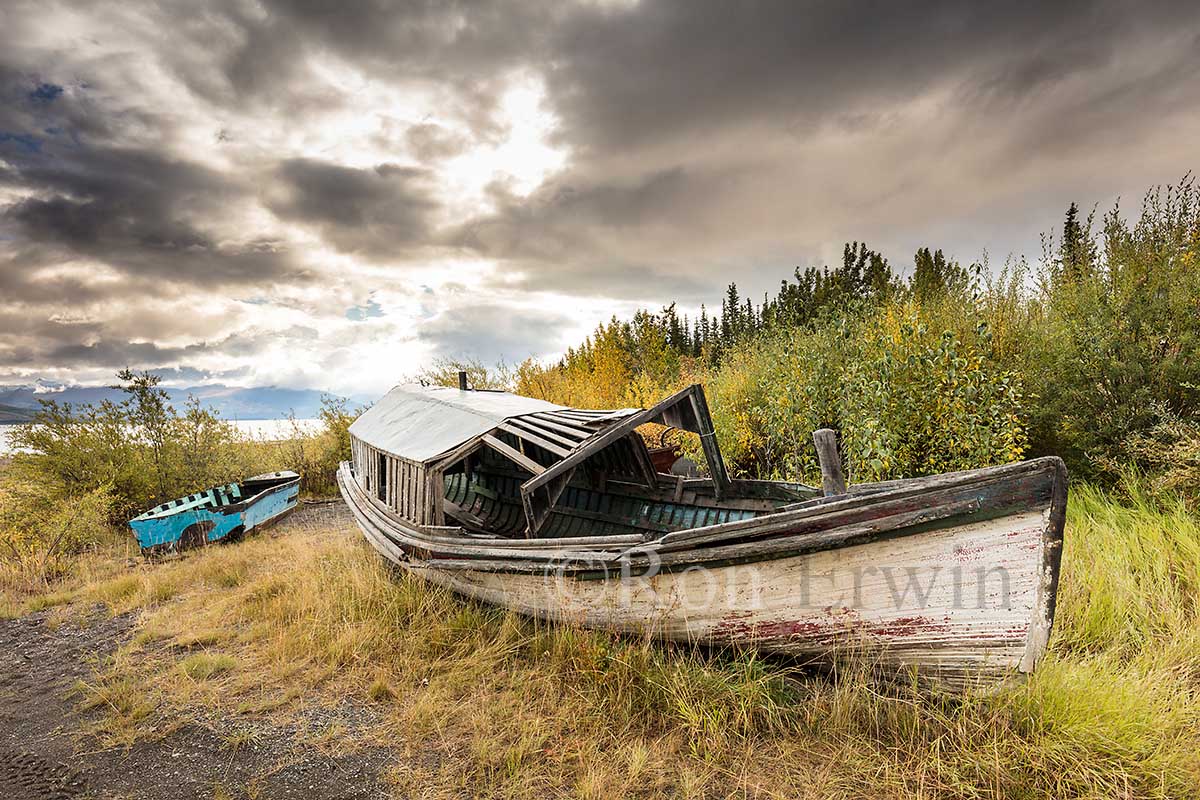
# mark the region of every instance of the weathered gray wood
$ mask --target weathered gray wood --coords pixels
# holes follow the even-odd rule
[[[509,422],[532,422],[540,428],[547,428],[563,434],[579,443],[584,440],[592,438],[595,432],[579,426],[570,425],[535,414],[528,414],[524,416],[514,416]]]
[[[822,486],[825,496],[846,495],[847,489],[837,445],[836,435],[834,431],[827,428],[817,430],[812,434],[822,475]]]
[[[658,487],[658,475],[648,452],[639,434],[635,432],[629,435],[628,440],[633,458],[638,471],[649,488],[654,489]]]
[[[458,462],[463,460],[480,448],[482,444],[478,438],[474,438],[464,443],[440,458],[436,463],[439,468],[445,469]]]
[[[665,555],[650,590],[616,580],[630,563],[636,577],[645,549],[658,549],[652,540],[624,555],[589,548],[588,536],[573,547],[534,546],[534,541],[471,540],[459,529],[417,527],[401,519],[367,493],[345,465],[337,477],[365,537],[385,558],[451,590],[530,615],[641,635],[653,619],[655,636],[683,642],[738,643],[807,658],[862,654],[865,647],[880,665],[910,680],[912,667],[958,684],[1002,680],[1007,670],[1031,671],[1044,648],[1053,618],[1054,581],[1061,544],[1065,483],[1061,462],[1046,458],[1018,469],[994,468],[934,483],[951,492],[895,504],[906,492],[899,487],[864,496],[846,496],[828,504],[885,511],[822,523],[832,527],[779,529],[772,542],[731,539]],[[968,593],[982,592],[995,569],[1004,568],[1013,588],[1012,604],[963,605],[950,582],[939,577],[947,562],[970,564]],[[890,561],[904,566],[909,580],[930,588],[918,599],[897,590],[891,576],[876,567]],[[700,609],[679,602],[700,587],[690,566],[709,566],[705,581],[716,580],[710,602]],[[764,593],[762,606],[746,604],[744,563],[753,562]],[[830,578],[806,583],[794,580],[811,564],[812,574]],[[974,514],[980,504],[996,516]],[[842,613],[849,597],[855,614]],[[574,580],[564,593],[561,578]]]
[[[614,411],[568,409],[570,408],[546,412],[538,412],[559,417],[572,418],[587,421],[593,421],[612,414]]]
[[[524,426],[519,426],[515,420],[498,425],[498,429],[505,431],[524,441],[534,444],[562,458],[568,455],[575,443],[569,442],[566,447],[561,444],[550,441],[542,435],[529,430]],[[546,434],[546,436],[555,436],[555,434]]]
[[[730,481],[716,440],[714,427],[704,394],[699,385],[695,385],[691,394],[691,404],[696,420],[697,430],[706,459],[713,482],[715,496],[719,500],[728,493]]]
[[[822,474],[826,497],[797,503],[816,491],[802,485],[730,480],[714,458],[713,479],[692,481],[653,476],[659,487],[649,489],[636,483],[647,472],[634,428],[646,420],[671,418],[692,432],[711,433],[706,404],[696,390],[664,408],[631,414],[600,412],[508,424],[503,442],[495,432],[423,464],[381,457],[388,454],[351,438],[356,472],[343,465],[338,482],[366,538],[390,560],[457,591],[534,615],[584,620],[584,624],[636,630],[653,618],[672,639],[703,641],[764,641],[812,655],[843,640],[843,625],[865,619],[868,632],[897,664],[952,664],[964,676],[979,663],[1019,664],[1029,672],[1045,647],[1053,615],[1067,484],[1061,462],[1053,459],[921,479],[846,487],[843,476]],[[909,558],[932,579],[947,565],[978,563],[1011,570],[1022,585],[1020,602],[991,616],[950,605],[944,589],[938,616],[887,607],[897,588],[876,574],[854,616],[825,614],[858,583],[830,585],[823,605],[798,594],[796,575],[810,564],[818,576],[832,565],[874,570],[891,559],[904,567]],[[623,547],[613,547],[614,537],[574,537],[570,544],[549,539],[487,539],[444,524],[446,511],[482,531],[515,533],[517,508],[505,504],[495,516],[448,504],[442,476],[482,445],[499,454],[482,460],[485,484],[501,473],[517,475],[529,537],[548,519],[561,514],[643,528],[649,535],[622,535]],[[522,451],[543,460],[559,454],[536,440],[562,448],[586,435],[589,480],[572,483],[596,492],[595,471],[610,473],[599,491],[716,509],[750,508],[768,513],[745,519],[672,532],[654,530],[655,507],[623,504],[610,521],[593,512],[556,506],[577,465],[543,467]],[[762,586],[786,602],[763,615],[717,604],[681,615],[652,599],[696,589],[693,566],[704,566],[720,579],[721,597],[735,597],[744,587],[739,564],[762,570]],[[632,609],[609,603],[614,566],[661,572],[649,593],[634,592]],[[840,467],[834,438],[814,437],[825,466]],[[572,577],[573,589],[564,596],[554,576]],[[514,485],[505,477],[505,503]]]
[[[802,540],[816,545],[838,539],[823,539],[823,533],[840,529],[853,536],[905,524],[909,525],[980,509],[980,498],[989,498],[1007,504],[1026,496],[1029,504],[1036,501],[1017,486],[1032,480],[1057,480],[1055,469],[1061,470],[1061,463],[1052,458],[1033,462],[961,473],[953,481],[941,476],[913,480],[923,488],[899,487],[872,497],[846,496],[822,508],[814,508],[669,533],[646,546],[660,552],[691,552],[695,558],[710,558],[716,555],[755,554],[763,555],[782,546],[791,547]],[[343,485],[343,491],[351,490],[357,503],[364,503],[386,515],[391,512],[366,492]],[[872,509],[872,519],[856,519],[866,506]],[[738,549],[727,551],[715,549],[728,546],[729,540],[740,541]],[[783,533],[785,540],[753,541],[762,537],[772,537]],[[439,546],[426,535],[420,533],[426,546]],[[607,536],[588,539],[596,545],[607,542]],[[798,524],[803,524],[811,533],[795,533]],[[999,497],[997,491],[1009,493],[1010,499]],[[923,500],[914,507],[914,499],[919,496]],[[595,556],[595,550],[589,548],[588,557]]]
[[[531,459],[498,439],[488,434],[484,434],[480,438],[481,442],[501,455],[517,464],[535,476],[545,474],[546,468]]]
[[[510,542],[490,540],[485,543],[473,542],[458,536],[431,536],[424,531],[433,526],[412,526],[374,498],[360,490],[356,491],[339,474],[339,486],[350,494],[348,505],[360,523],[366,521],[382,532],[386,532],[388,539],[402,543],[406,546],[443,557],[488,558],[505,559],[511,551]],[[544,544],[553,540],[543,540],[521,550],[522,558],[539,561],[543,569],[547,563],[555,563],[563,557],[562,548],[548,547]],[[620,555],[620,549],[588,549],[571,551],[570,558],[598,563],[615,561]],[[461,533],[461,527],[455,530]]]
[[[534,477],[523,487],[523,491],[531,491],[547,482],[560,472],[576,466],[633,431],[640,425],[661,415],[665,409],[688,399],[696,387],[692,386],[677,392],[648,410],[633,414],[606,428],[596,436],[578,448],[571,454],[541,474]]]
[[[858,509],[869,503],[886,510],[888,503],[902,502],[911,504],[919,497],[923,505],[938,503],[936,493],[950,487],[968,487],[979,493],[986,493],[993,487],[1016,481],[1046,469],[1046,465],[1038,463],[1049,459],[958,473],[951,480],[949,474],[912,479],[903,486],[893,487],[886,491],[864,497],[851,494],[829,498],[827,503],[755,518],[727,522],[714,525],[669,533],[661,539],[662,546],[686,543],[693,547],[703,543],[715,541],[735,534],[739,536],[769,534],[815,517],[822,517],[828,525],[841,525],[841,513]]]
[[[487,524],[486,520],[468,511],[461,506],[450,501],[443,500],[443,507],[445,514],[449,517],[459,522],[481,530],[486,530]]]
[[[527,510],[527,537],[534,539],[554,511],[554,507],[574,474],[574,467],[556,477],[537,492],[522,496],[523,503]]]

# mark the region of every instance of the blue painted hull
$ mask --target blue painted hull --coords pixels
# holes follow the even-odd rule
[[[171,552],[218,541],[263,527],[276,521],[296,507],[298,500],[299,476],[292,472],[279,472],[250,478],[240,484],[233,484],[217,487],[166,503],[148,511],[129,521],[129,525],[141,548],[147,552]]]

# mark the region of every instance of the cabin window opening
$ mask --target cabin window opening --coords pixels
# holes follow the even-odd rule
[[[387,457],[381,453],[378,456],[377,472],[376,493],[379,500],[385,502],[387,501]]]

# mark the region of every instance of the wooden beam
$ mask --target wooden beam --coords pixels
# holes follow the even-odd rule
[[[534,475],[539,477],[547,472],[546,468],[526,456],[503,442],[488,434],[484,434],[479,438],[482,443]]]
[[[591,439],[580,446],[568,456],[549,469],[533,478],[522,486],[522,492],[532,491],[547,482],[560,472],[575,467],[599,451],[609,446],[635,430],[637,426],[662,415],[665,410],[688,399],[697,385],[677,392],[650,409],[631,415],[605,428]]]
[[[525,449],[525,444],[534,444],[561,458],[569,454],[570,450],[526,430],[503,421],[497,428],[518,438],[522,451]]]
[[[436,526],[445,526],[444,504],[445,498],[445,490],[442,470],[437,468],[430,468],[427,473],[426,480],[429,487],[429,497],[431,517],[430,524]]]
[[[522,496],[523,504],[527,513],[527,538],[535,538],[555,510],[555,505],[573,476],[574,468],[559,475],[537,492]]]
[[[658,477],[651,459],[642,439],[638,433],[634,432],[629,434],[627,438],[635,465],[645,481],[648,488],[654,489],[658,488]]]
[[[510,422],[526,422],[534,424],[540,428],[553,430],[577,441],[583,441],[596,433],[595,429],[590,430],[579,426],[564,423],[535,414],[511,418]]]
[[[480,440],[476,438],[464,443],[440,458],[435,462],[436,466],[442,469],[446,469],[459,461],[463,460],[476,451],[483,444]]]
[[[837,445],[835,432],[827,427],[813,432],[813,437],[822,476],[822,486],[825,496],[845,495],[847,489]]]
[[[592,420],[604,417],[613,413],[613,411],[597,410],[585,410],[565,408],[544,413],[571,418],[576,418],[586,420]]]
[[[502,423],[501,428],[526,438],[530,433],[535,437],[534,442],[538,444],[537,437],[557,443],[569,451],[579,444],[579,439],[571,439],[563,435],[547,429],[541,428],[529,422],[524,421],[520,418],[512,418]],[[522,432],[517,434],[514,428]]]
[[[719,501],[729,492],[730,480],[715,438],[715,431],[704,394],[699,385],[693,385],[691,395],[691,404],[697,425],[700,440],[714,485],[714,495]]]
[[[467,372],[459,370],[458,373],[458,386],[459,390],[464,391],[468,390],[467,376]]]

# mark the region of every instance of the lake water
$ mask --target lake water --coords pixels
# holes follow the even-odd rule
[[[264,420],[230,420],[240,431],[249,438],[267,441],[286,439],[292,435],[292,425],[289,420],[281,419],[268,419]],[[13,452],[10,442],[10,434],[14,426],[0,425],[0,456]],[[296,421],[299,426],[307,432],[314,432],[320,429],[321,425],[320,421],[316,419],[305,419]]]

